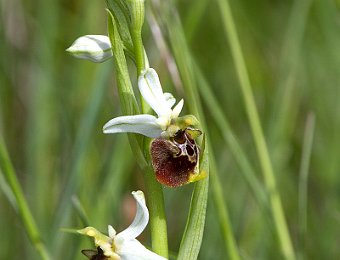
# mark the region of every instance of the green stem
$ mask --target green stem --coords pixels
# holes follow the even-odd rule
[[[137,74],[140,75],[141,71],[145,69],[144,60],[144,49],[141,34],[142,33],[138,30],[131,30],[131,34],[132,40],[134,47],[135,61],[136,59]]]
[[[11,189],[15,197],[19,213],[27,233],[31,242],[41,256],[41,259],[47,260],[50,259],[49,255],[46,248],[42,242],[40,236],[38,229],[32,215],[30,211],[21,187],[17,178],[13,167],[8,155],[4,141],[0,136],[0,169],[4,174]]]
[[[141,32],[140,30],[131,30],[131,36],[134,48],[134,52],[136,64],[137,73],[138,77],[145,68],[146,68],[145,59],[144,59],[146,55],[144,51],[143,43],[142,39]],[[143,98],[141,94],[140,93],[140,97],[141,109],[144,114],[148,109],[149,107],[148,105]]]
[[[315,117],[314,113],[310,113],[307,118],[305,129],[303,145],[302,156],[299,175],[299,208],[298,212],[299,220],[299,249],[300,259],[303,259],[304,253],[306,248],[307,220],[307,208],[308,176],[313,143],[315,126]]]
[[[250,82],[243,55],[228,0],[217,0],[223,21],[225,32],[228,38],[233,58],[239,79],[247,113],[255,143],[261,166],[265,183],[269,196],[272,213],[274,219],[275,225],[281,246],[282,253],[285,259],[295,259],[295,255],[293,249],[286,221],[285,219],[281,201],[277,188],[272,165],[270,159],[269,154],[262,129]]]

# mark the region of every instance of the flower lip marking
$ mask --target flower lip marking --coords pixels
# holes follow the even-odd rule
[[[198,146],[193,138],[190,134],[190,131],[200,131],[196,129],[187,128],[183,130],[179,130],[171,139],[159,138],[152,141],[151,146],[151,150],[152,164],[158,181],[164,185],[170,187],[177,187],[189,183],[192,175],[198,175],[199,157],[200,151]]]

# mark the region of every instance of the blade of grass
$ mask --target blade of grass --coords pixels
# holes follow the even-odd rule
[[[289,123],[292,122],[292,113],[298,111],[293,104],[299,103],[295,101],[297,98],[294,89],[296,81],[295,81],[297,74],[300,61],[300,52],[304,36],[310,8],[313,0],[299,0],[294,1],[288,22],[282,48],[279,76],[277,80],[278,84],[277,88],[278,90],[274,98],[273,107],[274,107],[271,118],[269,131],[270,137],[270,145],[276,147],[284,142],[284,137],[291,131],[287,131],[287,127],[289,127]],[[276,148],[275,151],[282,151]]]
[[[76,195],[73,195],[71,199],[72,201],[72,205],[75,211],[77,216],[78,216],[83,227],[91,226],[90,225],[91,221],[90,221],[87,213],[85,209],[81,203],[79,199]],[[81,243],[81,240],[77,240],[72,243],[72,247],[70,248],[69,249],[70,256],[69,259],[76,259],[76,258],[79,254],[79,247]],[[77,234],[76,230],[68,229],[62,229],[59,231],[70,232]]]
[[[213,197],[216,207],[220,224],[221,229],[224,240],[229,258],[229,259],[236,260],[241,259],[234,236],[229,216],[228,209],[224,200],[224,194],[218,174],[216,164],[214,160],[213,163],[210,163],[211,167],[210,171],[211,175],[211,178]]]
[[[0,188],[3,192],[9,202],[15,211],[18,212],[18,205],[17,205],[15,196],[13,192],[7,183],[4,177],[3,173],[0,167]]]
[[[232,55],[235,65],[248,117],[260,162],[265,183],[269,197],[273,217],[277,233],[280,243],[282,254],[286,259],[295,259],[295,256],[287,225],[285,218],[281,200],[276,184],[274,173],[265,139],[263,133],[252,90],[246,66],[235,25],[232,15],[228,0],[217,0],[225,33],[229,41]]]
[[[207,0],[196,0],[194,5],[193,3],[191,6],[192,7],[188,9],[188,13],[186,16],[184,23],[184,30],[186,33],[186,38],[189,43],[190,43],[198,27],[199,22],[203,14],[207,7],[207,5],[209,1]]]
[[[216,101],[217,100],[212,91],[209,85],[200,68],[195,63],[195,73],[199,87],[200,92],[202,97],[207,105],[210,111],[213,111],[212,116],[219,129],[224,140],[230,149],[236,160],[239,166],[244,177],[255,196],[258,202],[263,209],[267,209],[268,205],[268,201],[262,185],[259,181],[255,173],[254,169],[242,148],[239,141],[231,128],[227,118],[224,114],[222,109]]]
[[[90,223],[88,215],[85,210],[85,209],[81,203],[79,199],[76,195],[73,195],[71,199],[73,207],[75,210],[83,225],[84,226],[90,226]]]
[[[148,22],[156,45],[159,50],[161,58],[165,63],[169,72],[170,75],[173,83],[178,93],[184,92],[183,91],[183,87],[176,64],[172,55],[171,54],[160,27],[155,17],[152,12],[149,12],[147,16]]]
[[[310,113],[307,118],[305,128],[303,145],[302,156],[299,175],[299,211],[298,209],[299,223],[298,225],[299,229],[299,255],[300,259],[303,259],[304,254],[306,251],[307,227],[307,199],[308,177],[313,141],[314,137],[315,123],[315,115],[312,113]]]
[[[41,236],[29,207],[25,198],[25,196],[20,185],[13,167],[11,162],[2,136],[0,136],[0,166],[1,170],[5,175],[9,186],[14,194],[19,214],[24,226],[28,236],[32,244],[40,255],[41,259],[47,260],[51,258],[44,244],[41,239]]]
[[[179,260],[190,260],[197,259],[200,250],[201,244],[205,223],[205,219],[207,203],[208,191],[208,184],[209,176],[207,178],[196,183],[192,194],[189,212],[185,229],[181,242],[179,252],[177,258]]]

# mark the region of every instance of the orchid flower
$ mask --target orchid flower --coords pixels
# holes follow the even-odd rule
[[[104,259],[115,260],[165,260],[165,258],[158,255],[144,247],[136,238],[138,236],[143,232],[149,220],[149,213],[145,203],[144,195],[142,191],[131,192],[136,201],[137,207],[136,215],[131,225],[123,231],[117,234],[113,227],[109,224],[108,229],[108,236],[101,233],[93,227],[88,227],[77,231],[81,234],[89,236],[94,238],[95,245],[98,251],[88,250],[83,250],[83,253],[91,259],[95,256],[100,257]]]
[[[172,109],[172,108],[176,102],[175,98],[169,93],[163,93],[159,78],[155,70],[150,67],[142,72],[138,79],[138,85],[140,92],[144,99],[156,113],[158,117],[148,114],[143,114],[127,116],[122,116],[114,118],[105,124],[103,128],[104,133],[112,133],[129,132],[141,134],[151,138],[157,138],[166,134],[169,127],[178,117],[183,107],[184,102],[183,99]]]

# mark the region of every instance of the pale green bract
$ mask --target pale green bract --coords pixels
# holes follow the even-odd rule
[[[103,128],[103,133],[114,133],[129,132],[141,134],[151,138],[157,138],[165,134],[172,122],[172,121],[177,119],[183,107],[184,102],[183,99],[172,109],[172,108],[176,102],[175,98],[169,93],[163,93],[159,78],[155,70],[150,67],[142,72],[138,79],[138,84],[140,92],[144,99],[156,113],[158,117],[149,114],[145,114],[126,116],[122,116],[114,118],[105,124]]]
[[[95,246],[101,248],[105,256],[110,260],[164,260],[167,258],[160,256],[144,247],[144,246],[135,238],[141,234],[147,225],[149,220],[149,212],[145,202],[144,192],[140,191],[131,192],[136,201],[137,208],[136,215],[131,225],[123,231],[117,234],[113,227],[109,224],[108,229],[108,236],[103,234],[93,227],[87,227],[78,231],[78,233],[89,236],[94,238]]]

